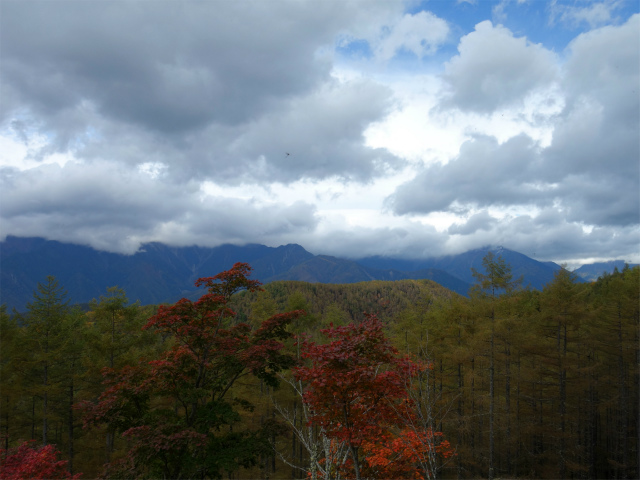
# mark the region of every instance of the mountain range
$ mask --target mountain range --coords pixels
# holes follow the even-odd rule
[[[430,259],[398,259],[383,257],[370,257],[354,260],[312,254],[299,245],[293,244],[275,247],[253,244],[243,246],[225,245],[214,247],[173,247],[158,243],[146,243],[133,256],[99,251],[89,247],[43,239],[8,236],[0,245],[0,302],[21,312],[32,298],[38,283],[44,281],[47,275],[53,275],[68,292],[71,303],[86,303],[106,293],[107,288],[116,285],[123,288],[132,301],[139,300],[143,305],[175,301],[182,297],[197,297],[203,292],[194,287],[195,280],[200,277],[211,276],[228,269],[236,262],[248,262],[253,268],[252,277],[264,283],[279,280],[295,280],[316,283],[353,283],[374,280],[428,279],[465,296],[474,281],[470,268],[482,271],[482,259],[489,250],[502,257],[511,267],[514,278],[522,277],[524,286],[540,289],[551,280],[560,266],[551,262],[539,262],[520,253],[501,247],[487,247],[456,255]],[[587,280],[592,280],[595,272],[612,271],[617,264],[607,263],[588,268],[582,267],[575,272],[579,275],[584,268]]]

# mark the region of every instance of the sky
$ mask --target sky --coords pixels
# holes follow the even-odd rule
[[[365,1],[333,0],[68,1],[0,0],[0,236],[38,236],[129,255],[153,240],[176,246],[260,243],[271,247],[296,242],[311,252],[354,259],[372,255],[418,258],[455,254],[489,245],[503,246],[540,260],[576,265],[612,259],[640,262],[640,6],[636,0]]]

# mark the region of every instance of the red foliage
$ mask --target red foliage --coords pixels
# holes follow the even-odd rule
[[[409,428],[405,428],[395,435],[388,431],[377,437],[363,442],[362,448],[365,455],[368,467],[373,471],[376,478],[406,478],[425,479],[421,471],[416,465],[429,463],[429,456],[439,456],[443,458],[450,458],[454,453],[448,441],[442,439],[443,435],[441,432],[417,432]]]
[[[77,474],[73,476],[67,470],[67,461],[57,459],[59,453],[52,444],[41,447],[36,447],[34,441],[28,441],[8,450],[0,449],[0,479],[5,480],[40,479],[79,479],[82,474]]]
[[[212,295],[221,295],[227,302],[235,292],[239,290],[246,289],[253,292],[260,289],[261,282],[254,280],[250,280],[247,278],[252,269],[249,264],[238,262],[230,270],[222,272],[215,276],[199,278],[195,283],[196,286],[206,285]]]
[[[150,396],[144,382],[148,375],[148,369],[144,361],[136,366],[126,366],[117,372],[107,367],[102,370],[104,380],[103,383],[106,387],[96,404],[86,401],[79,402],[76,408],[84,412],[83,421],[85,428],[99,425],[103,423],[110,423],[113,427],[122,430],[132,426],[130,420],[137,416],[140,405],[146,402]]]
[[[353,324],[321,330],[328,337],[335,340],[325,346],[303,340],[302,357],[312,360],[311,366],[302,366],[293,370],[298,379],[307,382],[308,386],[303,400],[311,406],[313,421],[323,428],[329,436],[345,441],[356,448],[364,440],[380,435],[384,426],[395,422],[397,411],[395,407],[406,395],[403,372],[417,367],[407,360],[398,357],[398,352],[385,337],[379,320],[374,315],[368,315],[366,320],[360,324]]]
[[[331,439],[345,442],[351,447],[351,458],[340,468],[344,478],[352,478],[355,461],[359,464],[356,471],[363,477],[380,478],[422,478],[419,465],[428,465],[428,459],[437,455],[445,458],[453,454],[448,442],[442,440],[442,433],[420,432],[406,426],[415,424],[415,409],[407,390],[411,377],[431,366],[401,357],[385,336],[381,322],[373,315],[368,315],[364,322],[341,327],[332,327],[321,331],[333,342],[321,346],[307,340],[302,341],[302,357],[311,361],[310,366],[300,366],[293,370],[296,378],[307,383],[303,399],[311,408],[311,422],[320,426]]]
[[[95,404],[85,402],[82,407],[85,411],[85,426],[108,424],[129,441],[130,448],[127,461],[111,467],[131,475],[146,468],[146,474],[168,477],[189,476],[218,475],[220,466],[205,457],[208,452],[217,451],[216,436],[226,436],[235,438],[227,443],[232,446],[243,436],[221,426],[233,424],[238,417],[225,397],[237,379],[248,374],[255,375],[270,385],[276,386],[278,372],[293,365],[294,358],[283,350],[283,340],[291,336],[286,327],[291,321],[305,312],[297,311],[274,315],[254,330],[247,323],[235,323],[235,313],[227,306],[232,294],[241,289],[257,290],[261,282],[246,279],[251,269],[248,264],[236,263],[232,269],[212,277],[198,279],[195,285],[206,285],[210,291],[195,302],[183,298],[174,305],[162,306],[143,328],[152,329],[173,340],[170,348],[158,358],[114,371],[108,369],[104,371],[106,389]]]

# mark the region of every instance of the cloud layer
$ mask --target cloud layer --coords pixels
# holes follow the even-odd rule
[[[505,35],[502,28],[496,33],[488,23],[461,40],[460,54],[449,63],[445,76],[454,93],[442,100],[447,107],[487,111],[492,114],[505,107],[504,99],[510,98],[522,100],[532,88],[543,87],[551,80],[560,82],[565,102],[564,108],[552,118],[553,134],[549,146],[542,146],[526,134],[520,134],[500,143],[495,136],[476,135],[462,144],[458,155],[445,164],[429,164],[414,177],[400,186],[386,201],[395,214],[423,214],[446,211],[471,215],[466,226],[458,225],[449,232],[463,235],[474,234],[479,217],[474,211],[490,208],[520,207],[541,210],[552,209],[560,213],[565,221],[587,226],[614,227],[637,226],[640,215],[638,196],[640,189],[638,170],[640,118],[638,98],[639,73],[637,33],[640,28],[640,17],[636,15],[620,27],[605,27],[578,36],[570,45],[567,59],[555,74],[553,68],[539,69],[554,74],[537,78],[530,74],[522,84],[512,83],[514,90],[492,94],[491,90],[483,87],[488,74],[483,63],[474,71],[474,63],[465,64],[465,44],[471,35],[477,36],[474,49],[486,44],[493,57],[511,66],[520,64],[509,60],[511,56],[518,57],[531,66],[538,58],[551,65],[551,53],[519,41],[517,55],[508,41],[497,41],[497,37]],[[462,79],[474,79],[479,83],[471,87],[453,77],[451,65],[464,66],[468,71],[460,74]],[[494,64],[496,85],[510,84],[508,72],[515,74],[519,69],[506,72]]]
[[[315,252],[354,257],[366,255],[431,256],[497,243],[546,259],[580,261],[596,258],[639,259],[639,46],[640,16],[617,2],[597,2],[584,10],[560,1],[538,10],[557,35],[572,35],[567,45],[559,48],[536,32],[517,29],[520,3],[500,3],[500,17],[486,18],[481,4],[459,4],[435,12],[414,3],[373,2],[364,10],[360,2],[305,2],[282,0],[271,2],[63,2],[3,2],[0,20],[1,95],[0,126],[0,235],[35,235],[130,253],[149,240],[181,245],[259,242],[271,245],[296,242]],[[458,14],[463,10],[478,15],[470,29]]]

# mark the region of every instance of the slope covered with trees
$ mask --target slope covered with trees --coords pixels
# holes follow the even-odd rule
[[[201,298],[158,307],[145,307],[129,302],[123,289],[110,288],[83,312],[68,305],[64,288],[51,276],[37,286],[26,313],[10,316],[4,307],[0,312],[0,427],[2,472],[19,471],[15,458],[46,458],[42,468],[57,468],[52,475],[64,478],[83,472],[83,478],[107,477],[200,478],[437,478],[638,478],[639,454],[640,268],[623,268],[591,284],[579,283],[573,274],[561,269],[541,292],[522,288],[501,255],[487,255],[474,274],[477,284],[468,297],[459,296],[427,280],[379,281],[342,286],[277,281],[260,288],[245,264],[200,281],[207,293]]]

